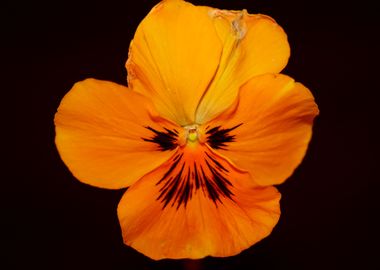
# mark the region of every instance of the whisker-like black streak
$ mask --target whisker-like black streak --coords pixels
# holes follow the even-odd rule
[[[172,207],[176,205],[177,210],[182,204],[186,208],[187,203],[192,199],[194,192],[202,192],[207,197],[214,202],[217,207],[218,203],[222,203],[222,197],[223,197],[233,200],[234,202],[232,189],[233,187],[232,183],[228,180],[228,170],[210,154],[206,153],[204,160],[206,165],[202,166],[194,162],[192,164],[188,164],[183,160],[183,154],[178,154],[173,158],[172,163],[168,170],[158,182],[156,185],[162,185],[159,190],[160,194],[156,199],[163,203],[163,209],[169,205]],[[174,172],[176,167],[180,167],[180,171]]]
[[[217,149],[227,150],[227,144],[231,142],[235,141],[235,135],[230,134],[230,132],[242,125],[242,123],[231,128],[225,129],[220,126],[217,126],[207,130],[206,132],[207,136],[207,142],[212,148]]]
[[[225,168],[214,158],[206,152],[206,154],[211,161],[215,164],[217,169],[222,171],[229,172],[226,168]]]
[[[147,126],[146,128],[149,130],[153,132],[153,133],[152,137],[148,138],[142,138],[142,140],[154,143],[158,145],[159,150],[164,151],[176,149],[177,145],[178,131],[174,129],[175,130],[169,130],[171,129],[164,128],[165,132],[159,131],[156,130],[151,127]]]

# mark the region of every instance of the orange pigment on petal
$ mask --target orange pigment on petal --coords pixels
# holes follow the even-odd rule
[[[280,216],[280,194],[273,185],[281,183],[290,176],[303,159],[311,138],[313,121],[319,112],[311,93],[306,87],[287,76],[279,74],[288,61],[290,50],[285,31],[271,18],[264,15],[252,15],[244,11],[227,11],[201,6],[196,6],[181,0],[164,0],[154,7],[138,27],[131,43],[126,67],[128,72],[128,87],[105,81],[89,79],[76,83],[62,100],[55,117],[56,135],[55,143],[63,161],[78,180],[94,186],[113,189],[129,187],[120,201],[117,211],[124,243],[153,259],[176,258],[202,258],[209,255],[219,257],[232,256],[251,246],[270,234]]]

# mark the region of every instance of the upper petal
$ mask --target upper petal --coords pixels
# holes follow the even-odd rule
[[[118,209],[118,214],[123,235],[124,242],[153,259],[174,258],[201,258],[209,255],[221,257],[234,255],[249,247],[269,234],[277,222],[280,214],[279,203],[280,195],[274,187],[258,187],[251,181],[248,173],[237,170],[227,161],[205,146],[187,146],[183,149],[179,149],[173,158],[154,171],[144,177],[128,189],[119,204]]]
[[[249,14],[245,11],[227,11],[214,9],[209,11],[210,18],[212,18],[218,33],[223,43],[223,52],[218,70],[207,92],[201,102],[196,113],[196,123],[205,123],[223,111],[234,102],[241,86],[254,76],[267,73],[279,73],[286,65],[290,54],[290,50],[286,35],[282,28],[270,17],[262,15],[253,15]]]
[[[287,179],[299,164],[304,156],[311,137],[313,120],[319,112],[311,92],[303,85],[284,75],[264,75],[253,78],[243,86],[235,103],[227,110],[207,124],[208,130],[208,143],[235,164],[238,168],[248,171],[256,182],[262,185],[268,185],[279,184]]]
[[[194,124],[196,107],[213,77],[219,63],[222,45],[214,26],[204,7],[197,7],[182,0],[167,0],[159,3],[147,16],[138,27],[130,47],[130,54],[126,65],[128,73],[128,83],[132,89],[143,94],[151,99],[161,115],[181,125]]]
[[[70,170],[80,181],[92,185],[105,188],[120,188],[129,186],[144,175],[166,161],[172,154],[177,145],[169,147],[160,145],[158,140],[153,140],[158,133],[166,134],[170,130],[176,130],[175,125],[157,115],[152,104],[144,97],[137,93],[132,91],[125,87],[114,83],[92,79],[88,79],[74,85],[62,100],[55,117],[56,133],[56,145],[63,160]]]

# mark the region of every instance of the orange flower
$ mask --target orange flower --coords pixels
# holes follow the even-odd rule
[[[279,204],[280,194],[272,185],[281,183],[287,179],[302,160],[311,137],[313,119],[318,113],[318,109],[309,90],[289,77],[278,73],[285,67],[289,56],[289,48],[286,35],[273,19],[262,15],[251,15],[244,11],[225,11],[207,7],[194,6],[182,0],[166,0],[158,4],[139,25],[132,43],[127,64],[129,88],[109,82],[90,79],[76,83],[60,104],[55,118],[57,147],[62,158],[70,170],[80,181],[98,187],[116,189],[129,187],[117,208],[124,242],[153,259],[172,258],[201,258],[205,256],[230,256],[238,253],[269,235],[279,218],[280,212]]]

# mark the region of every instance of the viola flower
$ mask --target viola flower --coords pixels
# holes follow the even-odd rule
[[[313,120],[319,111],[309,90],[286,75],[277,74],[285,67],[290,53],[286,35],[272,18],[262,15],[251,15],[244,11],[228,11],[193,5],[181,0],[165,0],[156,5],[139,26],[135,34],[126,66],[128,73],[128,88],[111,82],[89,79],[76,83],[62,100],[55,118],[57,147],[63,160],[75,177],[83,182],[94,186],[111,189],[129,188],[121,199],[117,211],[125,244],[154,259],[171,258],[201,258],[209,255],[221,257],[237,254],[270,234],[280,215],[280,194],[274,186],[286,180],[302,160],[311,137]]]

